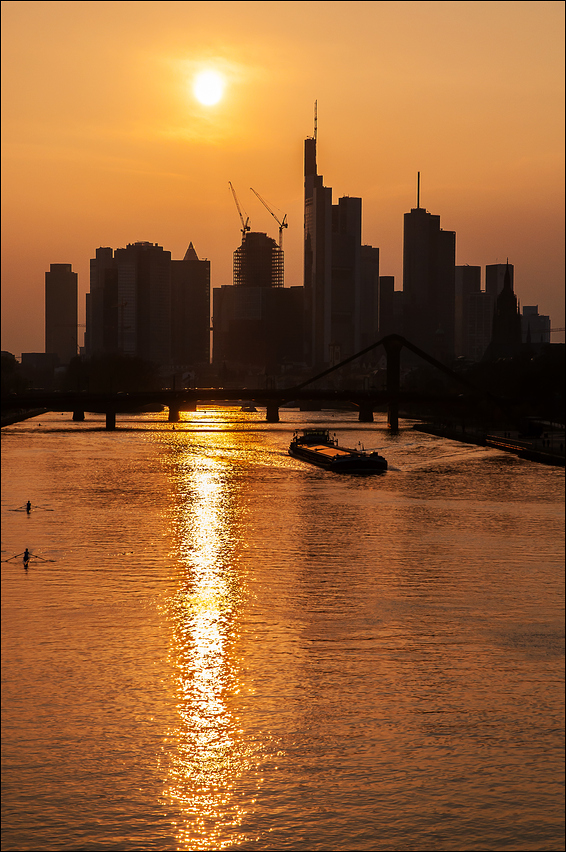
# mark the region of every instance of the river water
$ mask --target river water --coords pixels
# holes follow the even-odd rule
[[[55,412],[2,430],[2,560],[2,616],[3,850],[563,850],[564,471],[491,450],[421,434],[404,421],[399,435],[390,435],[380,414],[374,424],[358,424],[355,413],[281,411],[282,422],[267,425],[264,415],[214,407],[187,414],[174,428],[161,414],[118,419],[116,432],[105,432],[103,417],[89,416],[83,424]],[[335,430],[342,443],[380,449],[390,463],[387,474],[369,477],[333,475],[287,456],[293,428],[324,423]],[[26,571],[18,554],[27,547],[34,555]]]

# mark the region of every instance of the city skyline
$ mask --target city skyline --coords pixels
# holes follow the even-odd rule
[[[182,257],[190,241],[211,264],[211,287],[232,284],[232,256],[240,241],[240,224],[227,181],[232,181],[253,228],[277,239],[277,223],[249,189],[254,187],[289,224],[284,234],[286,287],[303,285],[303,139],[313,132],[313,103],[318,100],[318,161],[337,202],[340,195],[363,198],[362,242],[380,249],[380,275],[394,275],[396,289],[402,289],[403,215],[416,206],[416,174],[422,172],[421,206],[441,218],[443,229],[456,232],[456,263],[480,266],[511,261],[515,269],[515,290],[524,305],[538,305],[555,328],[563,327],[563,3],[266,3],[243,9],[226,3],[37,3],[3,2],[3,347],[15,353],[44,350],[43,278],[52,263],[68,263],[79,276],[79,323],[84,323],[85,296],[89,289],[89,261],[98,246],[120,247],[142,239],[163,245],[175,257]],[[197,103],[188,88],[196,70],[206,65],[219,70],[226,82],[225,96],[214,106]],[[47,33],[69,47],[55,56]],[[128,46],[119,41],[127,30]]]

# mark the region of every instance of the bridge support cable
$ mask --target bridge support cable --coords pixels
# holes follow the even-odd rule
[[[291,390],[301,390],[309,385],[344,366],[376,348],[384,342],[388,338],[383,338],[355,354],[343,360],[337,364],[327,369],[305,381],[295,386]],[[397,337],[397,335],[392,335],[389,337]]]
[[[343,367],[383,344],[386,353],[387,363],[388,426],[394,432],[398,431],[400,390],[400,356],[403,346],[467,389],[477,398],[484,399],[492,404],[501,402],[489,392],[478,387],[433,357],[428,354],[399,334],[392,334],[386,336],[360,351],[292,388],[285,389],[289,392],[302,390],[311,384]]]

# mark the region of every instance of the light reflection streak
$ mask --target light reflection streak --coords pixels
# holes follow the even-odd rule
[[[170,768],[167,797],[179,815],[176,830],[179,849],[222,849],[247,839],[241,831],[245,811],[238,785],[244,775],[254,771],[254,749],[247,745],[230,703],[230,698],[238,693],[238,664],[234,654],[234,644],[237,637],[237,611],[241,598],[240,578],[234,567],[238,542],[236,511],[224,462],[219,457],[187,456],[180,466],[179,493],[185,496],[185,506],[180,505],[175,523],[181,560],[186,567],[185,585],[174,601],[175,634],[171,661],[177,671],[179,728],[171,733],[178,746]]]

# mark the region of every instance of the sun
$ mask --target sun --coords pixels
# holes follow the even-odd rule
[[[223,95],[224,89],[224,79],[218,72],[210,70],[200,72],[196,77],[193,84],[193,92],[198,101],[205,106],[210,106],[219,102]]]

